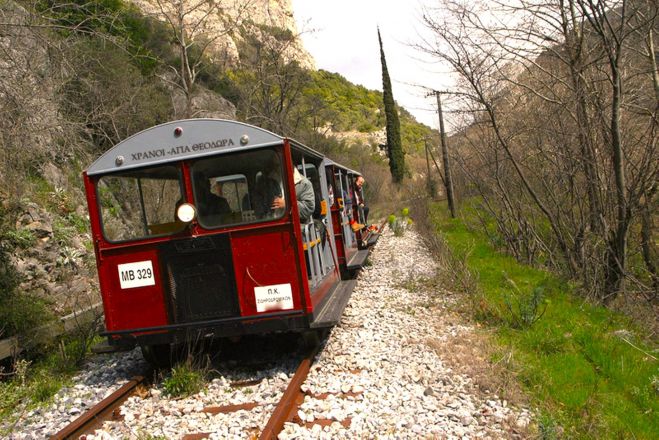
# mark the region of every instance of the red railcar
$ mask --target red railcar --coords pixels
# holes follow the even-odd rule
[[[114,347],[141,346],[146,355],[202,337],[222,337],[281,331],[313,331],[336,325],[354,287],[354,281],[340,276],[361,266],[369,251],[359,248],[358,238],[347,223],[353,214],[350,199],[353,172],[333,162],[308,147],[259,128],[234,121],[203,119],[174,121],[145,130],[125,140],[106,152],[84,172],[84,177],[105,317],[105,335]],[[311,219],[301,222],[295,194],[294,167],[312,182],[317,207]],[[282,207],[272,207],[272,197],[282,197]]]

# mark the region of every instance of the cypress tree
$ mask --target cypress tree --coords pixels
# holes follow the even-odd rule
[[[390,171],[394,182],[399,183],[403,181],[405,167],[400,132],[400,123],[392,92],[391,83],[387,68],[386,61],[379,29],[378,27],[378,37],[380,48],[383,83],[383,99],[385,112],[386,122],[387,154],[388,152]]]

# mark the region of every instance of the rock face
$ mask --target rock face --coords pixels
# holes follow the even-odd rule
[[[235,64],[239,62],[238,44],[241,39],[238,28],[242,26],[249,32],[259,36],[258,26],[272,27],[288,30],[294,35],[299,35],[293,14],[291,0],[218,0],[206,2],[202,0],[183,0],[176,2],[169,0],[130,0],[146,14],[177,28],[181,28],[181,22],[176,17],[183,16],[182,22],[187,34],[187,40],[198,38],[210,42],[209,56],[216,61]],[[310,69],[315,69],[315,62],[299,41],[290,47],[286,54],[291,59],[297,60],[301,66]]]
[[[3,2],[2,11],[2,24],[0,24],[0,80],[0,130],[3,134],[0,140],[0,177],[22,178],[17,171],[16,163],[30,156],[34,158],[52,155],[54,139],[61,133],[58,112],[58,103],[55,90],[59,87],[57,80],[62,73],[54,63],[49,62],[49,46],[39,31],[29,26],[31,16],[20,6],[11,2]],[[20,130],[27,125],[31,130]],[[3,172],[8,174],[2,177]]]
[[[236,108],[232,103],[221,96],[203,87],[198,87],[195,92],[192,98],[191,105],[192,117],[201,118],[208,118],[227,119],[231,120],[236,119]],[[176,115],[183,115],[186,109],[186,100],[184,94],[178,89],[172,89],[173,104]]]
[[[93,264],[94,254],[84,246],[92,240],[88,234],[81,234],[59,223],[52,214],[34,202],[27,202],[20,209],[15,228],[31,237],[31,243],[15,250],[11,257],[12,262],[21,276],[20,291],[29,293],[52,304],[52,311],[59,316],[87,307],[99,301],[98,284]],[[75,214],[81,217],[86,216],[84,208],[79,207],[80,212]],[[54,165],[47,163],[44,168],[53,169]]]

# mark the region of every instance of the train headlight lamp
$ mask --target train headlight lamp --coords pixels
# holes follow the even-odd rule
[[[177,209],[176,213],[177,217],[181,222],[188,223],[194,219],[196,215],[196,209],[192,204],[188,203],[182,203]]]

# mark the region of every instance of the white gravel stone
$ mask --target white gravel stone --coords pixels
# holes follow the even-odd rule
[[[439,438],[445,439],[510,437],[503,422],[510,419],[519,429],[528,426],[532,417],[531,411],[516,409],[493,394],[486,400],[471,392],[471,380],[452,371],[425,341],[430,339],[446,341],[474,330],[465,325],[448,325],[439,329],[429,324],[437,312],[426,307],[431,299],[436,303],[444,301],[442,294],[417,288],[408,291],[405,287],[434,274],[435,264],[414,231],[409,229],[403,237],[395,237],[388,229],[373,249],[370,259],[372,264],[361,271],[353,294],[340,323],[332,331],[324,347],[317,357],[301,390],[308,393],[297,413],[303,423],[325,418],[333,421],[330,426],[286,424],[279,439],[346,439],[363,438],[396,439]],[[291,355],[269,369],[247,374],[228,367],[218,373],[203,392],[188,398],[175,400],[166,396],[161,385],[153,387],[146,398],[132,397],[122,407],[123,421],[108,422],[89,439],[99,440],[144,438],[149,435],[177,439],[188,433],[208,432],[211,439],[242,438],[247,439],[264,426],[295,370],[297,358]],[[8,439],[47,438],[63,427],[75,414],[99,401],[144,368],[139,349],[129,353],[95,357],[73,381],[76,385],[62,390],[56,395],[53,404],[20,416]],[[245,403],[260,402],[253,410],[213,415],[202,412],[203,407]],[[262,379],[258,385],[233,389],[231,382]],[[333,393],[326,400],[311,397],[323,393]],[[0,428],[5,428],[9,422],[2,421]]]
[[[63,388],[54,396],[52,404],[35,411],[26,412],[21,408],[17,408],[17,412],[5,420],[0,421],[0,437],[5,431],[9,431],[6,438],[13,440],[49,438],[59,431],[88,408],[99,402],[129,380],[133,376],[142,372],[146,366],[138,349],[137,349],[129,352],[106,355],[98,355],[88,360],[81,371],[72,378],[73,386]],[[105,437],[101,434],[95,439],[106,439],[112,437]]]

